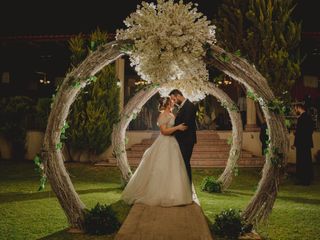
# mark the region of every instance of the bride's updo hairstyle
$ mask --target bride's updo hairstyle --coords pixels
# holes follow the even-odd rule
[[[159,103],[159,105],[158,110],[161,111],[165,110],[170,103],[170,99],[171,101],[170,97],[162,97],[164,98],[160,98]]]

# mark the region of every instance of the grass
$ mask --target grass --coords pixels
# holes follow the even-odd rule
[[[0,239],[113,239],[113,236],[91,236],[83,234],[72,234],[67,232],[68,224],[65,216],[56,198],[50,188],[48,183],[44,191],[38,193],[39,179],[32,162],[18,162],[0,161]],[[314,184],[306,187],[294,185],[290,177],[285,180],[281,186],[279,194],[272,213],[268,221],[258,226],[257,230],[264,239],[273,239],[280,240],[285,239],[310,240],[320,239],[320,167],[316,166],[316,180]],[[97,202],[104,204],[114,204],[115,208],[119,208],[118,202],[120,198],[121,190],[120,171],[116,168],[95,167],[87,164],[74,164],[67,164],[67,168],[75,187],[81,198],[88,208],[94,207]],[[234,181],[229,190],[221,194],[212,194],[200,191],[200,185],[203,178],[208,175],[218,176],[220,169],[209,169],[207,170],[193,170],[193,176],[195,185],[203,210],[208,218],[213,221],[216,214],[227,208],[243,209],[253,195],[260,177],[260,170],[254,169],[239,169],[239,176],[235,177]],[[123,219],[126,213],[120,211]]]

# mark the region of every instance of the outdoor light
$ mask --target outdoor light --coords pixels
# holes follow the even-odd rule
[[[51,81],[47,80],[47,76],[45,72],[36,72],[36,73],[41,75],[44,77],[42,78],[38,81],[42,84],[50,84],[50,82]]]
[[[147,82],[143,80],[139,80],[134,83],[134,84],[138,86],[139,85],[146,85],[147,83]]]
[[[224,83],[226,85],[231,85],[232,82],[227,80],[225,80]]]

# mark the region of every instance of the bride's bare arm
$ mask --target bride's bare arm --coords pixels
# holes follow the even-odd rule
[[[161,134],[166,135],[170,135],[174,132],[178,130],[183,131],[187,129],[187,126],[183,123],[181,124],[180,124],[176,126],[168,128],[165,124],[160,125],[160,130]]]

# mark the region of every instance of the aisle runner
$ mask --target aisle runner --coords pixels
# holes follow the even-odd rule
[[[201,208],[198,204],[194,203],[190,205],[178,207],[167,207],[169,208],[154,206],[149,206],[142,204],[135,204],[132,208],[127,218],[115,238],[117,240],[185,240],[212,240],[208,225]]]

